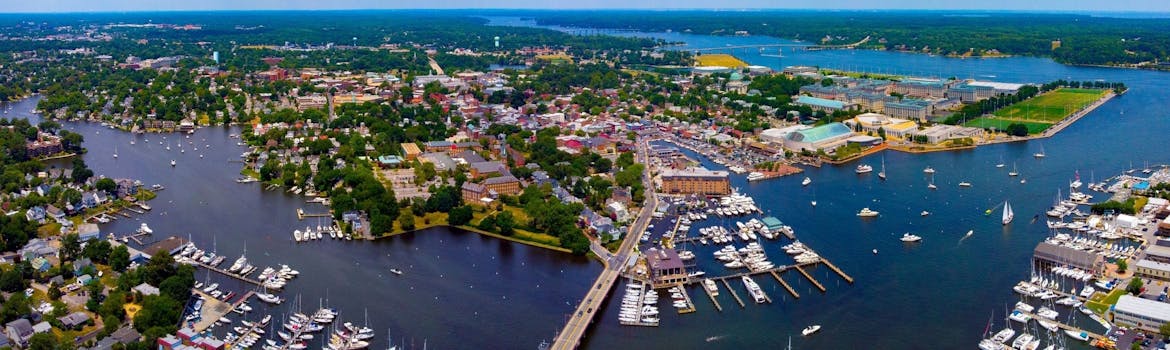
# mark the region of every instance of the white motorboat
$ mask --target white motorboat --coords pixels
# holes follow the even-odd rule
[[[925,173],[930,174],[934,174],[936,171],[932,167],[928,166],[922,171]]]
[[[812,180],[808,177],[806,177],[801,181],[802,186],[806,186],[810,184],[811,184]]]
[[[922,240],[922,237],[915,235],[907,233],[903,233],[905,234],[899,239],[903,242],[918,242]]]
[[[172,167],[176,166],[176,161],[172,159],[170,162],[170,164]]]
[[[752,172],[748,174],[747,179],[749,181],[756,181],[765,179],[766,177],[767,176],[762,173],[756,172]]]
[[[821,325],[812,325],[802,330],[802,335],[804,336],[808,336],[817,332],[821,329]]]
[[[855,169],[855,172],[858,174],[868,173],[873,171],[873,167],[865,164],[860,164],[862,165],[858,165]]]
[[[929,211],[925,211],[925,210],[920,213],[921,216],[929,216],[931,213]]]
[[[862,217],[875,217],[879,215],[879,211],[874,211],[870,209],[867,206],[857,213],[857,216]]]
[[[973,185],[969,182],[964,181],[957,184],[961,187],[970,187]]]
[[[1081,331],[1080,332],[1066,329],[1065,331],[1064,331],[1066,335],[1075,339],[1083,341],[1087,341],[1089,338],[1089,336],[1087,332]]]

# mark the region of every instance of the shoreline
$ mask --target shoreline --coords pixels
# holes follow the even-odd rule
[[[1053,137],[1061,131],[1078,121],[1085,116],[1120,94],[1110,91],[1096,101],[1079,110],[1055,123],[1043,132],[1038,134],[1022,137],[1010,136],[1007,138],[998,140],[981,142],[976,144],[977,146],[1026,141]]]

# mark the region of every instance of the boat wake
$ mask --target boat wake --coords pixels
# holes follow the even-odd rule
[[[726,335],[718,335],[720,336],[715,336],[707,337],[706,340],[707,343],[718,341],[726,337]]]
[[[959,241],[960,244],[968,238],[972,236],[973,234],[973,230],[969,230]]]

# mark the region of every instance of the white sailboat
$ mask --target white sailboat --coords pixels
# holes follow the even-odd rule
[[[997,168],[1003,168],[1005,165],[1003,161],[1003,158],[1001,154],[999,162],[994,166]]]
[[[1017,170],[1016,164],[1017,163],[1013,162],[1013,167],[1012,171],[1007,174],[1010,176],[1018,176],[1019,174]]]
[[[1014,213],[1009,203],[1005,201],[1004,207],[1001,220],[1003,225],[1009,224],[1014,218]]]
[[[117,146],[116,148],[116,145],[113,153],[113,158],[118,158]]]
[[[884,161],[884,157],[883,155],[881,166],[881,170],[878,174],[878,176],[881,180],[885,180],[886,179],[886,175]]]
[[[1037,158],[1042,158],[1046,157],[1045,151],[1044,150],[1043,143],[1040,143],[1040,151],[1034,154],[1034,157]]]

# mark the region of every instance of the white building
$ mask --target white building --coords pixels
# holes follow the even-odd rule
[[[777,144],[783,144],[784,141],[787,135],[794,132],[811,128],[811,126],[800,124],[799,124],[781,128],[772,128],[761,131],[760,140],[766,142]]]
[[[1114,308],[1114,324],[1135,327],[1150,332],[1157,333],[1161,325],[1170,322],[1170,303],[1165,303],[1133,296],[1127,294],[1121,296]]]

